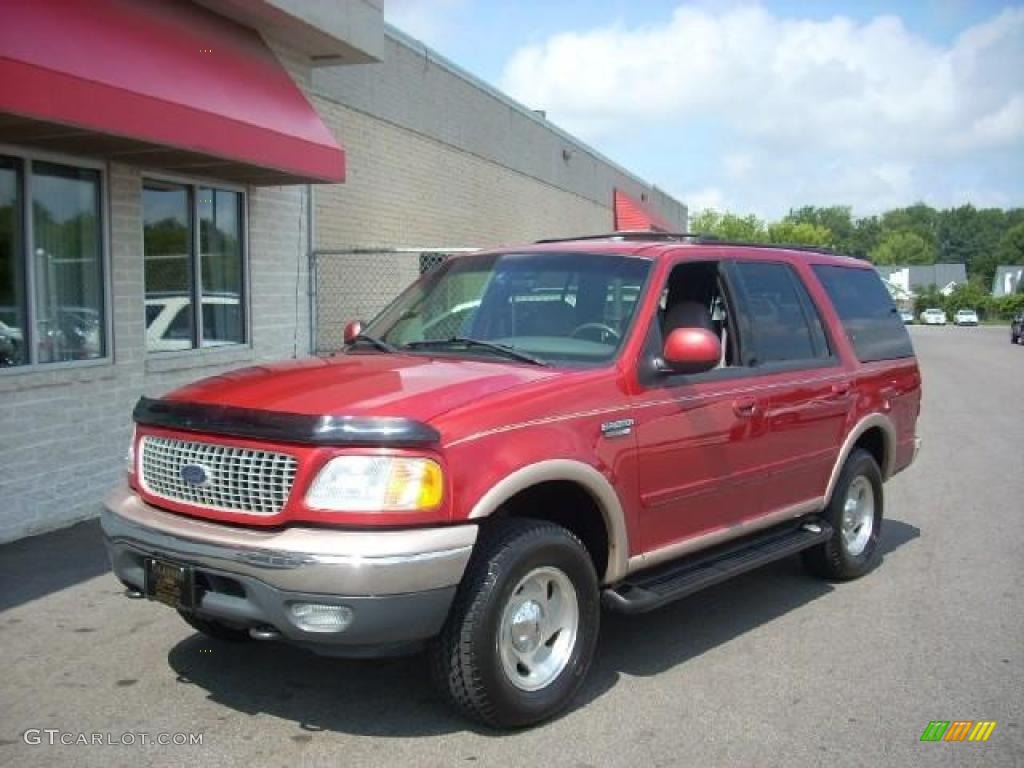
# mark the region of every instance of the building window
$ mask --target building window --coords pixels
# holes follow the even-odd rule
[[[244,250],[244,233],[245,200],[241,192],[211,187],[146,179],[143,189],[146,342],[148,351],[157,352],[206,348],[245,343]]]
[[[2,156],[0,160],[0,368],[101,359],[107,355],[101,173],[97,170],[32,159]]]

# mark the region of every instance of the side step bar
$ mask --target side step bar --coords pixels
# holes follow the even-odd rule
[[[796,525],[787,524],[712,550],[633,574],[624,581],[602,591],[602,603],[606,608],[620,613],[631,614],[649,611],[738,575],[827,541],[833,534],[832,526],[816,518],[810,518]]]

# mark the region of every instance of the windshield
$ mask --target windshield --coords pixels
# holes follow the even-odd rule
[[[613,359],[628,329],[650,267],[650,260],[627,256],[572,253],[534,253],[530,254],[478,254],[451,259],[408,289],[364,330],[366,334],[395,347],[434,353],[495,357],[500,350],[465,343],[465,339],[490,342],[554,364],[597,364]]]

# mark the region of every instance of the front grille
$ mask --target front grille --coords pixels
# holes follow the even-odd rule
[[[203,507],[261,515],[272,515],[280,512],[287,501],[297,469],[297,460],[288,454],[145,435],[141,442],[141,480],[144,488],[151,494],[172,500]],[[193,480],[204,475],[206,479],[198,485],[186,481],[181,470],[188,465],[198,465],[202,470],[190,470]]]

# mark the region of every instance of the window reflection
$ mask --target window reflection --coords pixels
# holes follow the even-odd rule
[[[32,209],[36,344],[40,363],[101,358],[104,354],[102,245],[100,223],[99,175],[97,171],[35,161],[32,176]]]
[[[203,302],[203,346],[216,346],[244,341],[244,332],[242,294],[243,279],[241,229],[241,195],[235,192],[201,187],[199,194],[200,238]]]
[[[147,330],[147,350],[152,351],[168,351],[190,349],[194,343],[192,312],[192,242],[190,189],[185,186],[147,180],[143,189],[143,235],[145,274],[145,295]]]
[[[24,334],[27,326],[26,319],[25,284],[23,252],[23,213],[20,190],[20,164],[12,158],[0,158],[0,367],[23,365],[28,362]]]
[[[243,291],[243,198],[241,193],[219,189],[146,180],[143,193],[147,347],[150,352],[169,351],[243,343],[245,339]],[[194,223],[198,221],[198,242]]]

